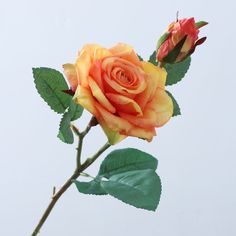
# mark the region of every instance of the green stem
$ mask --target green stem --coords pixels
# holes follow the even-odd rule
[[[77,151],[77,166],[75,171],[73,174],[58,191],[54,194],[53,195],[51,200],[40,220],[33,232],[31,236],[36,236],[39,232],[44,223],[47,219],[52,210],[56,203],[60,198],[72,184],[72,180],[77,179],[82,171],[83,171],[91,165],[101,154],[111,146],[108,142],[98,150],[93,156],[89,158],[81,165],[80,161],[81,157],[82,147],[83,143],[83,139],[87,133],[88,133],[92,126],[88,125],[84,132],[80,133],[79,134],[79,141]]]

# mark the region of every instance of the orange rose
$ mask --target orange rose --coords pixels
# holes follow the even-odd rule
[[[78,103],[94,115],[106,134],[110,143],[115,144],[128,136],[132,136],[142,138],[151,141],[154,135],[156,135],[155,128],[163,125],[171,118],[173,111],[173,104],[171,99],[165,91],[165,85],[167,73],[164,68],[159,68],[148,62],[140,61],[132,47],[125,44],[118,44],[108,50],[98,45],[85,45],[79,54],[75,64],[64,64],[64,70],[72,89],[75,93],[74,97],[76,102]]]
[[[188,19],[182,19],[172,23],[169,26],[166,33],[162,36],[158,44],[157,49],[157,61],[162,62],[172,63],[179,62],[183,60],[188,56],[194,52],[195,47],[203,43],[206,39],[206,37],[201,38],[197,42],[199,32],[199,28],[207,24],[208,23],[203,21],[196,23],[193,17]],[[173,50],[176,50],[176,54],[175,52],[173,56]],[[172,52],[171,58],[170,56],[170,52]]]

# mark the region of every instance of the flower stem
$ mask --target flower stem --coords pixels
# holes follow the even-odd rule
[[[81,165],[81,156],[83,141],[84,138],[91,128],[90,122],[84,132],[80,133],[79,134],[79,141],[77,151],[77,158],[76,156],[77,164],[76,169],[72,176],[67,180],[64,184],[57,192],[53,194],[52,198],[49,204],[41,218],[38,224],[34,230],[31,236],[36,236],[39,232],[44,223],[47,219],[52,210],[56,203],[71,185],[73,180],[77,179],[82,171],[83,171],[91,165],[101,154],[111,146],[108,142],[100,148],[93,156],[89,158]]]

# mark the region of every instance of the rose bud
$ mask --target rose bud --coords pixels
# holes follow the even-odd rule
[[[209,23],[202,21],[196,23],[193,17],[188,19],[182,19],[172,23],[168,27],[167,32],[165,32],[159,40],[157,44],[157,61],[164,63],[176,63],[182,61],[187,57],[192,54],[197,46],[203,43],[207,39],[205,37],[198,39],[199,29]]]

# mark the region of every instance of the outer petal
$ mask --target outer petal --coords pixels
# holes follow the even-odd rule
[[[110,51],[113,55],[114,56],[120,57],[140,67],[142,67],[142,65],[137,55],[131,46],[123,43],[118,43],[118,44],[111,48],[110,47]]]
[[[117,109],[119,111],[124,112],[130,114],[137,115],[139,116],[143,114],[141,109],[140,107],[134,100],[124,96],[117,94],[111,93],[107,93],[106,95],[109,99],[114,105]]]
[[[99,117],[99,115],[94,105],[96,101],[95,100],[91,92],[88,88],[85,88],[79,85],[77,88],[76,92],[74,96],[75,101],[78,103],[91,113],[97,118]]]
[[[122,118],[139,127],[147,128],[164,126],[163,125],[172,117],[173,111],[173,104],[172,100],[168,95],[163,89],[157,88],[155,95],[152,101],[147,104],[144,111],[144,115],[141,117],[134,116],[123,113],[119,113]]]
[[[156,66],[151,63],[147,62],[142,62],[143,66],[143,70],[148,74],[148,76],[146,80],[147,86],[146,88],[141,94],[137,95],[135,99],[142,109],[144,108],[148,101],[152,100],[152,99],[156,91],[157,87],[164,89],[165,87],[166,80],[167,74],[166,70],[164,68],[160,68]]]
[[[134,127],[127,132],[126,135],[131,136],[137,137],[145,139],[150,142],[151,141],[152,141],[153,136],[157,135],[156,134],[155,130],[154,128],[150,129],[144,129],[137,127],[134,126]]]
[[[132,124],[139,127],[146,129],[151,129],[149,128],[157,127],[157,113],[155,111],[151,110],[146,110],[143,116],[142,117],[138,117],[133,115],[122,112],[119,112],[119,115],[124,119],[128,121]]]
[[[63,67],[64,68],[64,72],[67,78],[71,88],[74,91],[76,91],[76,89],[79,83],[79,78],[78,78],[75,66],[72,64],[64,64]]]
[[[91,89],[91,91],[93,95],[102,106],[107,110],[112,113],[115,113],[116,111],[115,107],[113,106],[105,96],[103,92],[101,90],[98,85],[93,79],[94,78],[89,77],[88,81],[89,83],[89,85]]]
[[[145,109],[155,111],[156,115],[156,126],[158,127],[162,126],[169,121],[169,120],[172,116],[173,112],[173,104],[172,100],[167,93],[163,89],[157,88],[157,90],[153,99],[150,103],[148,103]]]
[[[118,131],[115,131],[109,128],[102,118],[99,118],[98,121],[106,135],[108,139],[109,143],[113,145],[118,143],[127,137],[128,136],[120,134]]]
[[[95,106],[103,120],[107,127],[108,127],[114,131],[121,133],[121,132],[123,133],[124,132],[125,133],[132,128],[132,125],[127,121],[123,119],[122,118],[112,114],[105,109],[99,104],[96,101]]]
[[[80,80],[80,84],[84,87],[88,87],[88,81],[87,81],[91,66],[94,61],[101,59],[108,56],[111,56],[111,53],[106,49],[101,47],[101,46],[93,44],[89,45],[87,45],[83,47],[83,48],[79,54],[78,58],[76,62],[76,65]]]
[[[88,44],[86,45],[85,45],[81,51],[81,54],[85,52],[89,54],[90,57],[92,62],[97,61],[95,60],[99,60],[109,56],[112,56],[112,53],[107,49],[99,45],[95,44]]]
[[[82,51],[84,52],[81,52],[76,62],[76,69],[77,69],[80,81],[80,85],[83,87],[88,87],[88,83],[87,79],[88,79],[89,72],[91,65],[91,59],[89,53],[86,52],[86,51]]]

